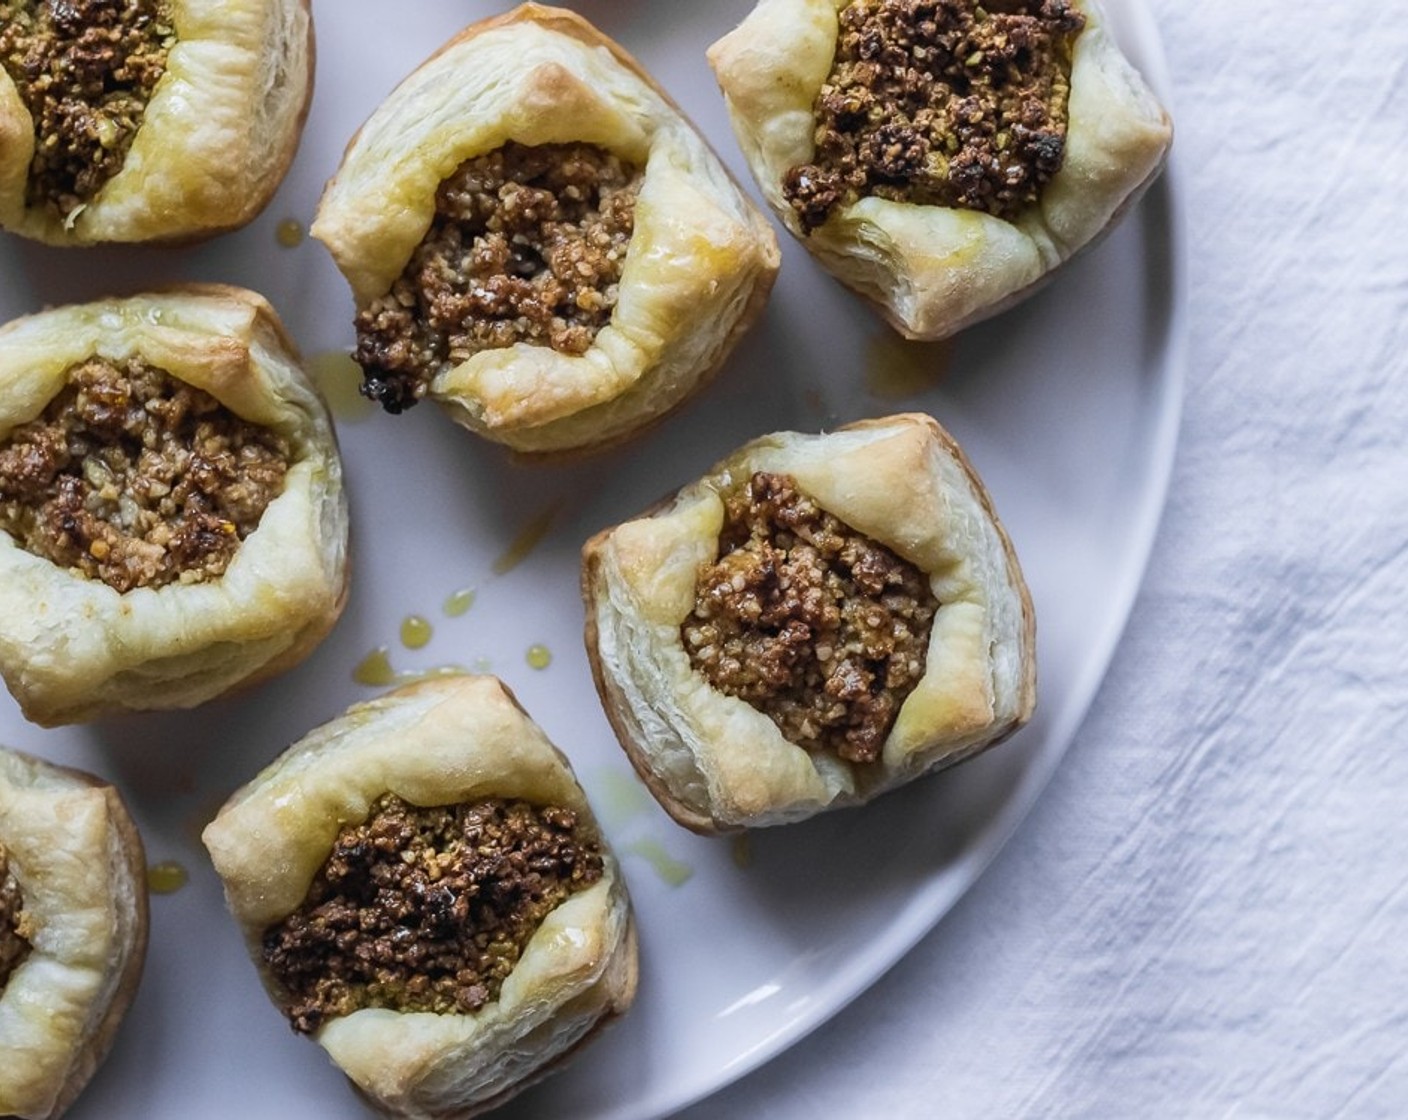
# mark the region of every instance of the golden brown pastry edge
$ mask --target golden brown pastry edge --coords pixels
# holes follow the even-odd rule
[[[1018,594],[1023,624],[1022,643],[1022,684],[1017,713],[1011,721],[993,728],[991,737],[931,760],[919,770],[894,772],[889,779],[859,796],[835,801],[817,812],[857,807],[905,784],[972,758],[1011,737],[1031,719],[1037,699],[1036,626],[1034,606],[1013,544],[992,503],[991,496],[962,447],[933,417],[923,413],[902,413],[880,418],[868,418],[839,426],[836,431],[884,427],[903,420],[920,422],[930,431],[942,450],[961,468],[1001,541],[1009,581]],[[621,689],[605,670],[599,651],[597,613],[601,552],[621,522],[597,532],[583,545],[580,587],[585,610],[584,642],[595,688],[610,727],[640,780],[675,823],[701,836],[716,836],[747,831],[752,825],[722,820],[681,800],[654,767],[648,750],[622,714],[628,706]],[[678,489],[627,520],[645,519],[671,506],[678,493]],[[727,458],[705,472],[702,479],[718,473]]]
[[[0,748],[102,792],[107,806],[109,855],[116,854],[132,886],[132,937],[118,963],[118,979],[102,1014],[77,1048],[52,1108],[35,1120],[57,1120],[79,1097],[112,1048],[123,1020],[138,991],[144,969],[150,930],[150,911],[145,848],[139,831],[121,794],[114,785],[85,770],[53,763],[22,751]]]
[[[557,447],[529,449],[513,444],[516,428],[493,433],[473,424],[457,401],[434,398],[455,423],[506,448],[516,463],[554,465],[576,462],[631,442],[688,406],[719,374],[737,346],[765,309],[782,263],[780,249],[769,227],[772,240],[743,309],[721,342],[714,360],[699,372],[685,393],[661,410],[641,415],[638,421],[605,437]],[[451,50],[492,30],[530,22],[592,47],[605,48],[615,61],[646,84],[695,134],[748,206],[756,208],[754,201],[705,135],[674,99],[630,52],[576,11],[529,1],[507,11],[472,23],[447,40],[418,64],[413,73]],[[359,142],[367,122],[362,123],[345,145],[338,170]]]

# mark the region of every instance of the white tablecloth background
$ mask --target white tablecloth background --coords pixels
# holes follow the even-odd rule
[[[1096,703],[1052,783],[1003,854],[941,925],[880,982],[829,1024],[755,1074],[682,1114],[688,1120],[734,1117],[1374,1117],[1408,1117],[1408,400],[1408,2],[1291,4],[1282,0],[1152,0],[1174,81],[1177,155],[1190,214],[1191,342],[1184,418],[1170,496],[1144,587]]]

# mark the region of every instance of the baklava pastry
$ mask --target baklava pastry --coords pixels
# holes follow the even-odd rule
[[[356,359],[364,371],[363,393],[395,414],[428,395],[470,429],[525,453],[555,453],[618,442],[677,406],[715,371],[763,307],[781,258],[773,232],[699,135],[639,64],[581,17],[561,9],[528,4],[465,29],[405,80],[359,130],[322,199],[312,233],[327,246],[349,282],[356,303]]]
[[[952,438],[928,415],[908,414],[850,424],[828,434],[777,433],[751,442],[652,512],[599,533],[583,549],[587,650],[605,712],[637,771],[666,810],[682,825],[704,834],[796,821],[827,809],[859,803],[925,773],[958,762],[1009,735],[1029,718],[1035,701],[1034,622],[1031,603],[1016,557],[981,482]]]
[[[90,775],[0,747],[0,1116],[47,1120],[61,1115],[78,1096],[108,1052],[140,981],[147,946],[148,916],[145,860],[140,838],[117,790]]]
[[[1159,173],[1172,139],[1170,118],[1111,36],[1094,0],[762,0],[744,22],[708,51],[741,147],[770,207],[826,269],[869,300],[906,338],[938,340],[1028,296],[1059,265],[1108,230]]]
[[[80,245],[102,242],[193,241],[245,225],[268,203],[293,159],[310,99],[313,74],[312,24],[307,0],[0,0],[0,227],[53,244]]]
[[[232,797],[203,835],[264,986],[296,1032],[314,1037],[365,1097],[389,1117],[467,1117],[496,1106],[553,1068],[600,1028],[631,1005],[638,976],[634,920],[622,876],[568,763],[495,677],[462,675],[421,681],[360,705],[306,736]]]
[[[0,327],[0,672],[28,719],[46,725],[82,721],[108,709],[187,708],[301,661],[332,627],[346,598],[348,524],[340,458],[327,410],[276,315],[261,296],[229,286],[193,285],[156,293],[49,310]]]

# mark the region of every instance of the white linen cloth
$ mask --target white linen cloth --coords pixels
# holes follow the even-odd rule
[[[1096,703],[1050,786],[1001,856],[951,914],[882,981],[815,1034],[753,1075],[682,1114],[685,1119],[833,1117],[1408,1117],[1408,453],[1408,3],[1289,4],[1281,0],[1151,0],[1173,74],[1176,151],[1190,218],[1191,340],[1185,409],[1171,493],[1144,587]]]

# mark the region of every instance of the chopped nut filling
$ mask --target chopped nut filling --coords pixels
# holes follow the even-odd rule
[[[36,143],[27,189],[28,205],[46,205],[65,219],[94,197],[122,167],[177,37],[166,0],[0,0],[0,62],[9,74],[33,120]]]
[[[760,472],[726,497],[719,559],[700,570],[694,609],[680,629],[691,662],[719,691],[744,700],[773,720],[786,739],[809,750],[831,750],[844,760],[874,762],[904,700],[923,676],[929,633],[938,604],[922,572],[884,546],[856,532],[801,493],[791,477]]]
[[[282,491],[291,453],[285,438],[241,419],[210,395],[136,359],[117,362],[95,357],[69,369],[66,385],[38,419],[15,428],[0,446],[0,526],[24,549],[85,577],[99,579],[118,591],[204,581],[222,575],[244,539],[256,529],[267,506]]]
[[[784,193],[807,233],[823,224],[837,208],[867,196],[917,204],[972,209],[1010,220],[1038,199],[1041,189],[1060,168],[1064,157],[1073,43],[1086,19],[1065,0],[913,0],[855,0],[840,11],[840,30],[832,69],[816,100],[815,162],[791,168],[784,177]]]
[[[416,404],[436,374],[486,349],[506,348],[521,341],[573,355],[585,352],[615,310],[620,278],[632,235],[641,173],[609,152],[588,144],[526,146],[511,142],[500,149],[466,161],[438,188],[434,223],[392,289],[356,317],[358,343],[354,356],[365,372],[362,393],[394,414]]]
[[[18,883],[9,867],[9,857],[4,844],[0,842],[0,993],[4,990],[9,978],[29,953],[31,946],[26,936],[27,919],[23,909],[23,901]]]
[[[313,1033],[325,1020],[368,1007],[406,1012],[473,1013],[494,1000],[542,920],[573,893],[599,880],[604,870],[599,844],[582,833],[575,813],[565,808],[496,799],[436,808],[415,807],[391,794],[377,800],[366,823],[344,827],[301,908],[264,933],[263,959],[288,996],[285,1010],[296,1032]]]

